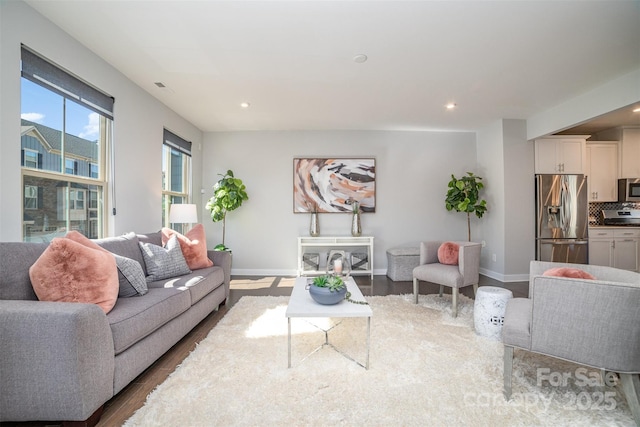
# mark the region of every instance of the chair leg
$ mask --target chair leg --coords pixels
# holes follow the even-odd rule
[[[619,374],[622,384],[622,388],[636,424],[640,427],[640,374]]]
[[[452,288],[452,314],[454,318],[457,317],[457,308],[459,289],[457,288]]]
[[[511,399],[512,389],[512,376],[513,356],[514,348],[509,346],[504,345],[504,363],[503,374],[504,388],[503,392],[504,394],[505,400],[509,401]]]
[[[478,285],[477,283],[473,285],[474,296],[474,300],[477,295]]]
[[[413,280],[413,288],[415,303],[416,305],[418,302],[418,297],[419,283],[418,279],[414,277]]]
[[[442,285],[440,285],[439,290],[439,297],[442,297],[443,295],[444,286]]]

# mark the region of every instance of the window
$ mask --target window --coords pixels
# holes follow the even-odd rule
[[[31,185],[24,185],[24,208],[32,210],[34,209],[38,209],[38,187]]]
[[[171,204],[189,203],[189,199],[191,188],[191,143],[166,130],[165,129],[164,136],[162,163],[162,216],[163,226],[172,228],[179,232],[183,232],[183,224],[169,224],[169,211]]]
[[[38,152],[34,150],[28,149],[23,149],[23,166],[25,167],[37,169],[38,167]]]
[[[70,230],[77,230],[90,238],[101,238],[105,232],[106,205],[105,201],[106,185],[107,151],[111,147],[113,99],[76,77],[23,46],[22,50],[21,111],[22,184],[24,189],[23,218],[23,241],[47,241]]]
[[[71,159],[65,159],[65,173],[68,174],[73,175],[77,175],[77,164],[75,160]]]

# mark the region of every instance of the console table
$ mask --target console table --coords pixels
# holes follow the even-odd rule
[[[366,254],[367,258],[367,269],[351,270],[350,275],[367,274],[373,278],[374,237],[370,236],[350,237],[352,236],[328,236],[324,237],[298,237],[298,263],[297,276],[325,274],[325,269],[320,261],[316,269],[304,269],[304,254],[309,253],[317,253],[319,256],[321,251],[328,252],[333,249],[348,251],[352,254],[362,252]]]

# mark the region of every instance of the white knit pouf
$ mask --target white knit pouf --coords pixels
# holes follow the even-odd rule
[[[501,340],[501,335],[507,301],[514,297],[510,290],[498,287],[486,286],[478,287],[474,307],[474,326],[477,334],[497,340]]]

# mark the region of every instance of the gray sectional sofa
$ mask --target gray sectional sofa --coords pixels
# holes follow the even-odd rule
[[[0,390],[0,421],[82,421],[97,422],[104,404],[138,376],[229,297],[231,253],[209,251],[208,256],[215,266],[196,270],[187,275],[148,283],[148,294],[118,299],[113,309],[107,314],[95,304],[38,301],[30,282],[29,269],[47,247],[46,243],[0,242]],[[161,233],[157,232],[128,238],[119,237],[96,240],[99,245],[116,254],[137,260],[145,268],[138,241],[161,245]]]

